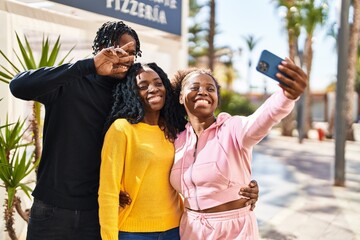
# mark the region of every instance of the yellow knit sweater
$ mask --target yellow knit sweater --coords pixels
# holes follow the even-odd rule
[[[166,139],[164,133],[158,126],[154,126],[143,123],[131,124],[126,119],[118,119],[111,126],[106,134],[102,151],[102,158],[100,174],[99,201],[99,214],[101,229],[101,235],[103,240],[118,240],[118,230],[130,232],[151,232],[164,231],[179,226],[180,219],[182,211],[180,198],[176,191],[171,187],[169,180],[170,169],[173,163],[174,153],[174,145]],[[131,205],[127,206],[123,209],[119,206],[119,193],[121,189],[129,193],[132,200]]]

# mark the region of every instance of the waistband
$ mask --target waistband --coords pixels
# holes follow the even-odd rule
[[[184,206],[191,209],[198,210],[211,208],[222,204],[228,202],[234,201],[244,197],[240,195],[239,194],[240,188],[245,186],[247,185],[235,185],[233,186],[228,188],[221,191],[201,196],[187,197],[185,197],[184,202]]]
[[[191,209],[186,209],[185,207],[184,212],[190,217],[195,217],[193,218],[203,217],[209,220],[218,220],[220,221],[226,219],[235,219],[239,217],[244,216],[250,213],[251,212],[250,209],[251,206],[248,206],[238,209],[220,212],[210,213],[202,213],[189,210]]]
[[[63,208],[47,203],[43,202],[43,201],[36,198],[34,198],[33,204],[36,204],[38,206],[47,208],[51,208],[64,211],[71,212],[77,212],[75,213],[83,212],[85,213],[90,212],[88,213],[98,211],[98,209],[83,210],[71,209]]]

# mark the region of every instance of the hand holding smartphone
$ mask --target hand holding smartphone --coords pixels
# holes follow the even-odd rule
[[[284,59],[281,58],[270,52],[266,50],[263,50],[260,56],[260,58],[256,67],[256,70],[275,80],[284,85],[287,85],[280,81],[276,76],[276,73],[279,72],[278,66]],[[282,73],[283,74],[286,76],[286,74]]]

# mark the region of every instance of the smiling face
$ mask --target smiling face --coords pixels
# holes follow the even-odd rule
[[[194,116],[198,118],[205,118],[212,117],[218,105],[218,90],[216,86],[215,82],[212,77],[207,74],[195,73],[184,81],[181,92],[179,102],[184,105],[187,113],[189,117]]]
[[[144,66],[140,73],[136,76],[136,82],[138,87],[139,95],[141,98],[144,105],[145,111],[145,119],[152,115],[152,118],[157,118],[156,121],[157,121],[160,115],[160,110],[164,107],[165,103],[166,94],[166,90],[162,80],[159,76],[155,71],[148,67]]]
[[[133,42],[133,45],[127,51],[127,52],[129,55],[130,56],[136,56],[136,42],[134,38],[131,35],[127,34],[126,34],[121,35],[121,36],[116,44],[119,47],[121,47],[130,42]],[[122,73],[111,75],[113,77],[123,79],[125,76],[128,70],[134,63],[134,61],[129,61],[117,66],[116,67],[125,69],[126,71]],[[117,47],[116,45],[115,47]]]

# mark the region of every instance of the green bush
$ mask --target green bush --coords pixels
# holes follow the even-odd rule
[[[232,115],[238,115],[247,116],[251,114],[256,110],[256,106],[253,105],[247,97],[241,95],[241,94],[231,91],[226,90],[222,90],[221,93],[221,100],[217,113],[222,112],[226,112]]]

